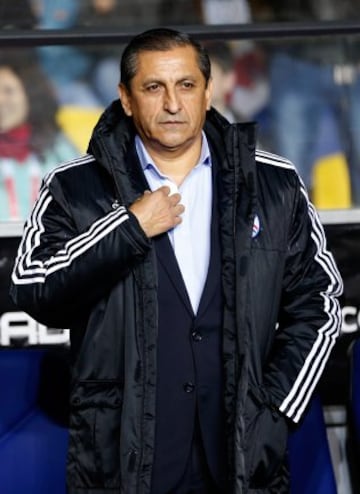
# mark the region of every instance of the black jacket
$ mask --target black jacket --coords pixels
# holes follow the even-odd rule
[[[14,267],[11,291],[14,301],[36,319],[49,326],[71,328],[73,371],[68,477],[69,493],[102,494],[109,491],[130,494],[147,494],[150,488],[154,443],[156,378],[157,298],[157,276],[154,248],[127,207],[143,192],[146,184],[138,163],[132,160],[134,132],[131,122],[123,113],[119,102],[114,102],[96,125],[87,155],[59,166],[45,177],[38,200],[26,225]],[[224,302],[223,327],[223,356],[225,376],[225,402],[231,493],[262,492],[286,492],[282,464],[286,450],[287,424],[300,420],[339,333],[341,318],[337,296],[341,293],[342,283],[333,259],[327,249],[322,227],[292,164],[283,158],[255,150],[254,127],[250,124],[230,124],[213,110],[208,115],[205,130],[212,150],[221,166],[219,177],[220,235],[222,255],[222,279]]]

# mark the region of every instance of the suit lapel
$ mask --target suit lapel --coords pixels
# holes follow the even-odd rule
[[[193,311],[186,287],[179,268],[174,251],[172,247],[167,232],[155,238],[154,241],[157,259],[167,274],[169,278],[186,308],[193,317],[194,315]]]
[[[217,168],[214,158],[213,160],[212,168],[213,170],[213,195],[212,208],[210,248],[210,256],[208,272],[203,292],[201,298],[197,315],[198,318],[203,315],[212,299],[218,285],[221,279],[221,255],[219,233],[218,202],[218,181],[217,177],[218,167]]]

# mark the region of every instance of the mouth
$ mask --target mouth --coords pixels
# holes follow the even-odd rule
[[[180,121],[162,121],[164,122],[160,122],[160,125],[171,126],[182,125],[186,122]]]

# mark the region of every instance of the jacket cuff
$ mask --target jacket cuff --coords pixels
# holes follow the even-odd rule
[[[149,249],[151,245],[151,241],[146,235],[135,215],[127,208],[127,213],[129,217],[128,221],[125,224],[131,237],[136,244],[136,245],[141,251],[145,251]]]

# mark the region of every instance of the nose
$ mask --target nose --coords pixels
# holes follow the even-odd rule
[[[166,90],[164,100],[164,109],[167,111],[172,114],[176,114],[181,108],[181,104],[179,96],[177,93],[176,89],[171,88]]]

